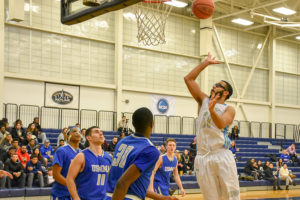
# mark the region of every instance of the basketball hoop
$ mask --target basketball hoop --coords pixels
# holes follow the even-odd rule
[[[153,1],[149,0],[145,0],[140,3],[137,4],[137,8],[135,14],[137,19],[138,35],[137,33],[138,43],[142,42],[144,45],[149,46],[151,45],[156,46],[160,44],[164,44],[166,43],[165,36],[165,29],[166,21],[172,8],[173,7],[163,3],[171,0],[155,0]]]

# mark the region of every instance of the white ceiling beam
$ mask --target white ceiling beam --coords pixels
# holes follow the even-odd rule
[[[225,54],[224,48],[223,47],[218,33],[215,25],[213,25],[213,29],[216,36],[217,42],[220,48],[222,55],[224,59],[224,61],[229,73],[229,76],[233,84],[233,86],[235,90],[237,93],[237,98],[241,97],[240,96],[238,89],[237,89],[235,81],[234,81],[231,69],[226,55]]]
[[[300,35],[300,32],[295,32],[297,33],[293,33],[281,36],[276,37],[275,39],[280,39],[288,37],[297,36],[295,35]]]
[[[257,9],[266,7],[274,5],[285,2],[286,1],[288,0],[278,0],[280,1],[276,1],[274,2],[268,3],[261,5],[256,6],[251,8],[246,9],[236,12],[228,14],[226,14],[222,16],[214,18],[213,17],[213,21],[219,20],[225,18],[232,16],[237,15]]]
[[[270,26],[270,24],[260,24],[260,25],[248,27],[249,28],[242,29],[245,31],[253,30],[254,29],[261,28],[266,26]]]
[[[267,34],[267,37],[266,35],[265,39],[262,46],[256,59],[253,66],[247,79],[242,91],[241,98],[243,98],[247,90],[254,73],[255,70],[262,54],[264,50],[269,37],[272,29],[270,27]]]

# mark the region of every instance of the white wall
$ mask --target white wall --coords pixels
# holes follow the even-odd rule
[[[299,109],[289,108],[276,107],[275,112],[276,112],[275,117],[275,122],[277,123],[294,124],[300,124],[300,111]]]

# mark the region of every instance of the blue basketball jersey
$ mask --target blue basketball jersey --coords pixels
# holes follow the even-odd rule
[[[164,195],[169,195],[170,176],[172,174],[177,165],[177,159],[173,154],[173,160],[169,160],[167,154],[163,154],[165,155],[162,155],[162,165],[156,172],[154,179],[154,187],[156,191],[158,187],[159,187],[158,191],[155,192],[157,192]]]
[[[68,172],[69,167],[71,162],[80,151],[79,149],[75,149],[70,146],[71,145],[65,145],[67,146],[60,147],[55,153],[53,161],[53,167],[56,163],[57,164],[62,168],[61,172],[62,176],[66,177]],[[52,195],[56,197],[63,197],[70,196],[70,195],[66,186],[62,185],[55,181],[53,184],[51,192]]]
[[[78,194],[82,200],[102,200],[106,198],[106,189],[107,177],[110,167],[112,159],[111,156],[104,152],[102,156],[98,156],[93,153],[89,148],[86,149],[81,152],[84,154],[85,160],[85,165],[83,171],[79,173],[75,181],[76,183]]]
[[[117,182],[124,172],[134,163],[139,169],[141,174],[139,178],[134,182],[130,186],[128,190],[127,194],[136,196],[144,200],[149,185],[152,172],[159,157],[159,152],[149,139],[143,136],[135,134],[133,134],[123,139],[117,144],[113,158],[112,166],[108,176],[107,193],[113,193]]]

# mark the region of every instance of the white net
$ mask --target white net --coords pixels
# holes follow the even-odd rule
[[[137,36],[138,40],[138,42],[148,46],[152,45],[155,46],[166,43],[165,36],[165,29],[166,21],[172,8],[173,7],[163,3],[167,1],[161,1],[144,1],[140,3],[137,4],[137,8],[135,13],[137,20],[138,32]]]

